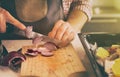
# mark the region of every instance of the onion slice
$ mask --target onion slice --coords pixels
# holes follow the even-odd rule
[[[31,56],[37,56],[38,54],[38,50],[36,49],[27,49],[26,53],[24,54]]]

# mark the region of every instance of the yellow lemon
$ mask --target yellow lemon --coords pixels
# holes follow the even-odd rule
[[[108,51],[104,48],[102,47],[98,47],[98,49],[96,51],[96,56],[97,56],[103,59],[109,56],[110,55]]]
[[[119,58],[115,60],[115,62],[112,67],[113,74],[116,76],[120,76],[120,58]]]

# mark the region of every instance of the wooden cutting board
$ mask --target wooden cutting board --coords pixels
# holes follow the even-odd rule
[[[54,56],[50,57],[46,57],[42,56],[39,54],[38,56],[34,57],[25,56],[27,57],[27,60],[26,61],[22,63],[21,67],[21,71],[20,72],[21,76],[28,77],[67,77],[71,74],[77,72],[83,71],[85,70],[79,58],[76,53],[76,52],[73,48],[71,44],[66,47],[62,48],[61,48],[56,51],[54,51]],[[25,53],[28,48],[33,48],[33,46],[24,46],[22,50],[23,54]]]

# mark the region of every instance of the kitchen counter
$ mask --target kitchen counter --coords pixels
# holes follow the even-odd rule
[[[91,20],[92,21],[87,22],[83,27],[81,32],[83,33],[94,32],[105,32],[116,33],[120,33],[120,10],[118,10],[113,7],[94,7],[93,10],[93,16]]]
[[[93,7],[93,17],[91,18],[120,18],[120,10],[118,10],[114,7]]]
[[[72,42],[72,45],[75,50],[77,53],[79,57],[81,64],[82,65],[80,70],[83,71],[85,71],[86,68],[86,71],[89,76],[90,77],[95,77],[95,75],[93,71],[87,56],[86,55],[85,51],[78,36],[77,34],[76,37]],[[3,40],[2,43],[4,44],[8,51],[20,50],[18,49],[22,47],[22,46],[31,45],[32,45],[32,41],[30,40]]]

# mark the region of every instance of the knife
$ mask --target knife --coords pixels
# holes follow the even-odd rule
[[[33,39],[33,42],[35,38],[40,38],[38,40],[42,41],[43,42],[51,42],[58,46],[61,42],[60,40],[57,40],[49,37],[40,33],[38,33],[33,31],[33,27],[31,26],[27,26],[27,27],[25,31],[25,36],[30,39],[30,38]]]

